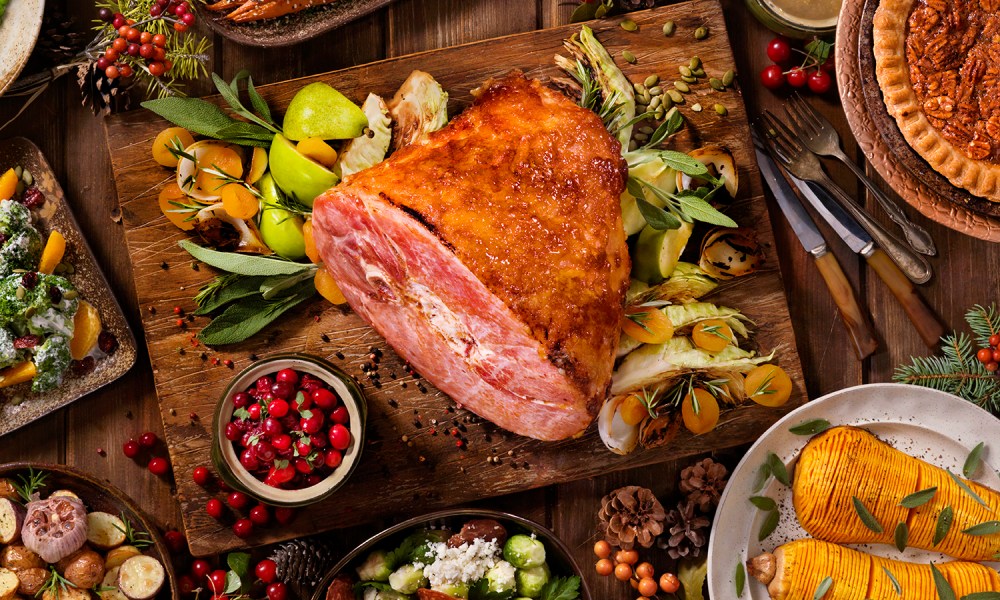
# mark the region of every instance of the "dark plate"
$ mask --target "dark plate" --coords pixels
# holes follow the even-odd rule
[[[202,2],[193,2],[199,16],[213,31],[239,44],[261,47],[280,47],[300,43],[362,17],[390,4],[393,0],[339,0],[332,3],[275,19],[245,24],[235,23],[225,18],[225,14],[206,9]]]
[[[54,228],[66,238],[66,254],[64,260],[74,265],[75,273],[66,276],[77,288],[81,296],[98,310],[104,328],[114,334],[119,343],[118,349],[112,354],[97,361],[95,369],[80,378],[67,375],[62,385],[52,391],[39,394],[31,392],[29,382],[0,390],[0,436],[12,431],[65,406],[121,377],[133,366],[136,360],[136,343],[125,317],[75,219],[54,173],[41,152],[33,143],[24,138],[14,138],[0,143],[0,172],[18,165],[30,170],[36,184],[46,197],[46,202],[39,208],[32,211],[36,225],[45,240]]]
[[[67,466],[35,463],[8,463],[0,465],[0,477],[11,477],[25,473],[30,469],[47,472],[49,476],[44,491],[43,496],[56,490],[66,489],[78,495],[86,507],[88,511],[100,511],[118,515],[124,515],[135,528],[149,534],[153,541],[152,545],[144,549],[144,553],[155,558],[161,562],[166,570],[167,580],[156,599],[181,598],[168,548],[152,521],[148,518],[135,502],[111,484],[97,480],[92,476]]]
[[[877,83],[873,35],[873,19],[880,0],[866,0],[861,17],[858,58],[860,72],[863,78],[872,84],[861,86],[864,104],[879,134],[898,162],[915,177],[924,182],[943,198],[973,212],[992,217],[1000,217],[1000,203],[995,203],[971,194],[965,190],[954,185],[934,169],[912,149],[903,136],[895,120],[888,112],[885,106],[881,88]]]
[[[501,523],[510,534],[519,533],[534,534],[543,541],[548,552],[546,558],[553,574],[563,576],[577,575],[581,578],[580,595],[581,600],[593,600],[585,580],[568,547],[549,530],[534,522],[512,514],[484,509],[455,509],[437,512],[410,519],[384,530],[361,544],[342,559],[328,572],[314,594],[311,600],[325,600],[328,586],[338,574],[355,566],[371,551],[379,547],[395,547],[412,529],[425,528],[439,529],[445,527],[458,531],[466,521],[477,518],[493,519]]]

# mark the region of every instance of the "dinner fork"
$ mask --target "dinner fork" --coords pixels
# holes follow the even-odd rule
[[[771,113],[765,110],[763,114],[768,142],[775,151],[775,155],[785,168],[797,178],[819,184],[831,192],[902,270],[911,281],[918,284],[927,282],[933,276],[930,265],[925,257],[916,253],[903,241],[888,231],[868,214],[865,210],[825,173],[817,157],[804,148],[792,131]]]
[[[922,254],[933,256],[937,253],[933,240],[927,231],[909,219],[902,209],[879,188],[842,150],[839,135],[830,122],[796,92],[785,106],[785,112],[797,128],[797,136],[804,146],[815,154],[836,158],[848,167],[873,195],[892,221],[900,227],[907,241],[913,249]]]

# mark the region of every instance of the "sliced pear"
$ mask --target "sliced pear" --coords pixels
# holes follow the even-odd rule
[[[351,139],[360,136],[368,125],[368,118],[359,107],[330,85],[320,82],[315,82],[300,89],[293,98],[286,111],[283,122],[284,136],[290,140],[299,141],[309,138],[319,138],[324,140],[341,139]]]
[[[281,134],[276,134],[270,147],[269,158],[270,172],[278,186],[283,192],[298,201],[311,207],[315,198],[339,182],[339,177],[332,171],[299,152],[293,144]]]
[[[640,233],[634,249],[632,276],[649,284],[656,284],[667,278],[672,274],[677,263],[691,236],[693,229],[693,224],[682,221],[679,228],[660,231],[647,226]]]

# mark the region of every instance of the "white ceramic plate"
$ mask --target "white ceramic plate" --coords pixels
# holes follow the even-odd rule
[[[737,564],[787,542],[808,536],[795,518],[791,490],[771,479],[761,492],[753,493],[757,470],[772,451],[787,465],[789,473],[793,473],[799,452],[812,437],[792,434],[788,429],[811,419],[825,419],[833,425],[853,425],[863,427],[902,451],[953,472],[960,472],[969,452],[980,442],[986,442],[982,466],[976,474],[975,480],[994,489],[1000,489],[1000,477],[995,469],[1000,462],[1000,421],[984,410],[956,396],[925,388],[901,384],[871,384],[844,389],[803,405],[777,422],[753,445],[734,471],[721,499],[709,544],[708,575],[710,598],[736,598],[735,577]],[[756,539],[766,514],[751,505],[748,499],[755,495],[769,496],[778,502],[781,518],[777,529],[762,543]],[[945,559],[942,554],[909,548],[903,553],[888,545],[855,545],[851,547],[884,557],[917,562]],[[769,598],[765,587],[748,576],[743,599],[764,600]]]
[[[44,0],[9,0],[6,11],[0,23],[0,96],[14,82],[27,62],[38,37],[43,19]]]

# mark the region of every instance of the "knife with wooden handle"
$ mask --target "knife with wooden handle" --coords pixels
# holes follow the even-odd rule
[[[853,344],[856,355],[860,361],[874,353],[878,346],[869,321],[859,306],[854,291],[835,256],[828,251],[826,242],[790,187],[771,157],[759,149],[756,149],[758,162],[764,179],[777,199],[778,204],[804,249],[814,257],[816,265],[828,288],[838,308]]]

